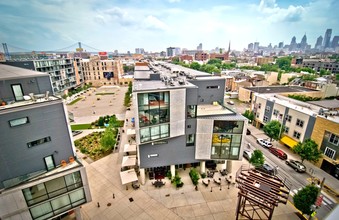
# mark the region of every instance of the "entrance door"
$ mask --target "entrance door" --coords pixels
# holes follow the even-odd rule
[[[20,101],[24,100],[23,95],[23,91],[21,85],[22,84],[15,84],[10,86],[12,86],[13,93],[16,101]]]
[[[55,167],[55,165],[53,155],[51,155],[46,157],[45,156],[44,160],[46,167],[48,171],[54,169]]]

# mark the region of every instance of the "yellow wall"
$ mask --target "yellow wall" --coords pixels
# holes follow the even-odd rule
[[[322,116],[317,116],[313,131],[311,137],[311,139],[315,141],[318,144],[319,148],[320,149],[323,139],[325,132],[325,130],[334,134],[339,135],[339,123],[329,120]],[[323,158],[318,161],[317,166],[321,166],[323,159],[324,159],[326,159],[330,162],[333,163],[333,160],[323,155]],[[339,163],[339,160],[336,160],[336,163]]]

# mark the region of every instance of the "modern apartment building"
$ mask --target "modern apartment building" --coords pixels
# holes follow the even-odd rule
[[[84,79],[80,63],[81,58],[58,58],[56,59],[30,60],[28,61],[6,61],[4,64],[41,72],[47,73],[50,75],[53,92],[57,93],[61,93],[68,90],[79,86],[84,83]]]
[[[49,219],[67,215],[73,212],[80,220],[80,206],[91,201],[91,197],[85,168],[76,156],[70,129],[66,115],[66,110],[62,100],[53,95],[53,89],[49,74],[0,64],[0,99],[5,102],[0,108],[0,135],[1,143],[0,148],[1,152],[0,169],[0,220],[15,219]]]
[[[291,148],[295,146],[298,142],[302,142],[307,139],[311,138],[312,133],[317,116],[319,114],[324,110],[321,107],[289,98],[281,95],[273,94],[256,94],[253,103],[252,108],[255,114],[255,126],[260,128],[270,121],[277,120],[281,122],[285,127],[281,132],[282,137],[280,141]]]
[[[135,117],[136,140],[138,147],[138,154],[140,171],[143,183],[145,172],[151,172],[155,170],[165,172],[170,170],[174,177],[175,168],[183,168],[193,166],[200,166],[200,172],[204,174],[206,165],[204,161],[215,160],[222,164],[227,163],[227,169],[231,169],[231,160],[242,160],[242,151],[244,140],[244,132],[247,126],[247,119],[223,105],[225,86],[225,79],[220,77],[212,77],[208,74],[171,64],[166,64],[167,69],[177,69],[181,74],[177,77],[171,78],[170,73],[159,65],[155,68],[156,72],[142,71],[136,71],[133,89],[133,104],[136,108]]]
[[[101,61],[99,57],[92,57],[89,59],[84,59],[81,61],[82,71],[84,74],[85,83],[90,82],[95,86],[110,85],[119,84],[119,79],[123,74],[124,73],[123,69],[123,65],[121,61],[122,60],[102,60]]]

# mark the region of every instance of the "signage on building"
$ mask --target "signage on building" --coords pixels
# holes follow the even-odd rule
[[[107,52],[99,52],[99,56],[107,56]]]

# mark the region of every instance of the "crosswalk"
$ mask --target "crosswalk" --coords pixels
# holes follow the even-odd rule
[[[321,194],[323,197],[322,205],[325,206],[327,205],[328,206],[332,207],[336,202],[331,199],[327,197],[322,194]],[[294,189],[290,191],[290,194],[292,198],[298,191],[302,189],[303,188],[298,188],[300,189]]]

